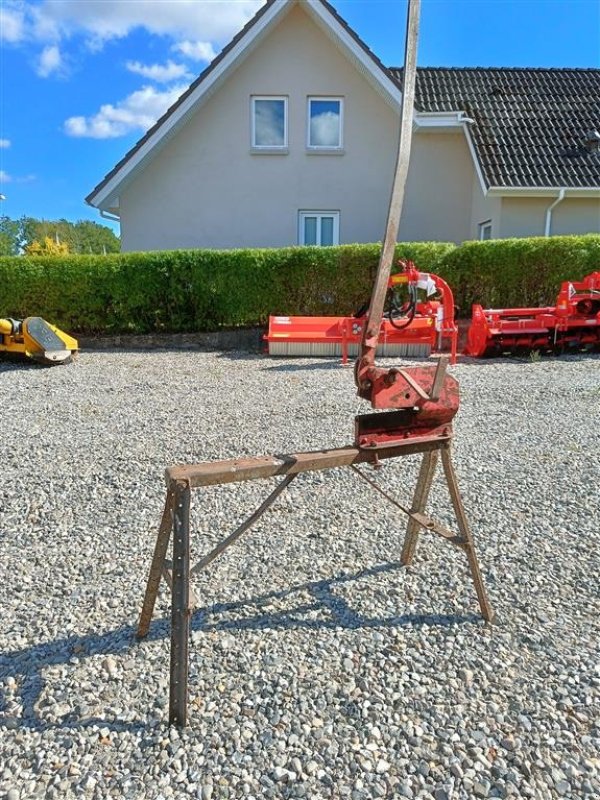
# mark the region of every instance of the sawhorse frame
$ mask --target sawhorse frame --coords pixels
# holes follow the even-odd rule
[[[436,533],[466,552],[482,615],[490,623],[494,617],[485,590],[450,454],[451,436],[432,439],[410,440],[375,450],[352,447],[279,456],[202,463],[194,465],[172,467],[166,470],[167,493],[162,519],[158,533],[141,613],[137,636],[142,639],[148,633],[161,578],[165,577],[171,588],[171,641],[169,723],[184,727],[187,723],[187,709],[190,620],[193,609],[190,599],[190,577],[202,570],[252,526],[299,473],[348,466],[409,517],[401,558],[402,565],[410,564],[415,552],[419,529],[423,528]],[[250,517],[194,566],[190,568],[190,506],[192,489],[212,485],[266,478],[284,476],[280,483]],[[405,508],[356,466],[363,463],[377,464],[382,460],[415,454],[422,453],[423,457],[411,508]],[[427,515],[425,509],[440,453],[444,473],[460,534],[453,533]],[[172,563],[166,560],[171,531],[173,531]]]

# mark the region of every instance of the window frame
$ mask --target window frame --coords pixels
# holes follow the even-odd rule
[[[339,245],[340,210],[300,210],[298,213],[298,242],[300,246],[316,246],[320,247],[335,246]],[[317,241],[315,245],[307,245],[305,241],[305,220],[310,217],[317,217]],[[330,216],[333,220],[333,240],[331,245],[323,245],[320,240],[322,239],[321,232],[322,218]]]
[[[492,239],[492,221],[493,220],[489,219],[479,223],[478,228],[478,241],[488,241]],[[485,236],[485,232],[489,229],[489,236]]]
[[[250,106],[251,150],[257,152],[283,152],[288,150],[288,115],[289,99],[287,95],[251,95],[250,101]],[[256,143],[256,108],[255,104],[257,100],[260,101],[283,101],[284,105],[284,142],[280,145],[261,145]]]
[[[311,95],[307,97],[307,115],[306,138],[306,150],[313,152],[339,152],[343,150],[344,144],[344,98],[340,96],[327,96]],[[340,110],[339,117],[339,145],[317,145],[311,144],[311,104],[313,101],[320,102],[318,101],[338,102]]]

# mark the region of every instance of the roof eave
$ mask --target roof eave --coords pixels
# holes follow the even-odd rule
[[[415,122],[418,129],[435,132],[445,129],[455,128],[458,129],[464,124],[474,122],[463,111],[457,110],[455,111],[431,112],[426,112],[420,111],[415,113]]]

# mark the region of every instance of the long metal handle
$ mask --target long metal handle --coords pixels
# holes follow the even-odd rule
[[[365,372],[374,363],[389,275],[393,261],[403,203],[406,180],[409,166],[412,132],[420,9],[420,0],[409,0],[401,109],[400,131],[397,160],[390,201],[386,229],[375,282],[372,293],[367,318],[367,323],[364,328],[359,357],[356,363],[355,378],[359,388],[364,388]]]

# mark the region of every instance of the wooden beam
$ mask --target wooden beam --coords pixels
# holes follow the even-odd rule
[[[426,453],[450,444],[451,435],[423,438],[416,441],[408,440],[378,449],[362,449],[352,446],[342,448],[282,455],[199,463],[194,465],[179,465],[168,468],[165,474],[167,484],[172,485],[181,481],[187,483],[191,488],[294,474],[309,471],[316,471],[362,463],[376,463],[382,460],[418,453]]]

